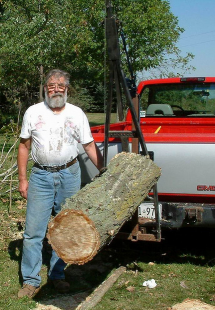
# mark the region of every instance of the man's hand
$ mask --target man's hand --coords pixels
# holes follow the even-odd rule
[[[104,167],[99,170],[99,174],[95,175],[94,179],[93,177],[91,181],[93,181],[98,178],[102,176],[102,174],[106,172],[107,171],[107,167]]]
[[[27,199],[28,183],[28,181],[27,180],[23,180],[19,182],[19,191],[22,197],[26,199]]]
[[[107,167],[102,167],[99,171],[99,176],[98,174],[99,177],[104,173],[107,171]]]

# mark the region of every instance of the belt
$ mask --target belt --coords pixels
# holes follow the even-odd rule
[[[60,166],[44,166],[37,164],[39,163],[34,163],[34,167],[36,167],[40,169],[45,170],[49,172],[57,172],[63,169],[65,169],[71,166],[77,162],[77,156],[76,158],[72,160],[72,161]]]

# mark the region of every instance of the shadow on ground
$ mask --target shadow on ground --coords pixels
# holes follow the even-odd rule
[[[36,301],[44,302],[48,297],[49,301],[53,298],[53,303],[63,302],[64,299],[69,298],[71,302],[71,295],[75,295],[78,303],[83,300],[110,275],[112,271],[120,266],[126,266],[131,268],[132,264],[134,269],[138,268],[138,264],[133,264],[135,262],[153,262],[161,264],[180,263],[180,264],[187,263],[204,266],[214,266],[215,262],[215,251],[213,246],[213,242],[215,235],[215,229],[199,229],[194,228],[190,229],[184,229],[169,231],[164,231],[162,235],[162,241],[158,243],[152,242],[144,242],[140,241],[136,242],[126,241],[115,238],[112,243],[104,248],[95,256],[93,260],[81,266],[75,265],[68,266],[65,271],[66,279],[71,284],[71,290],[68,295],[64,295],[63,299],[56,300],[56,292],[46,284],[42,288],[39,293],[35,298]],[[17,247],[20,251],[22,243],[19,239],[10,243],[9,248],[9,252],[11,259],[17,261],[20,267],[21,257],[21,253],[17,254]],[[43,263],[48,267],[51,250],[50,246],[45,240],[43,252]],[[60,306],[56,304],[60,309],[66,310],[67,308]],[[73,309],[70,302],[70,310]],[[20,282],[21,280],[20,272],[19,270]]]

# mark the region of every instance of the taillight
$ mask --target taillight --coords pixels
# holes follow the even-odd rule
[[[180,81],[183,82],[204,82],[205,81],[205,77],[188,77],[186,78],[185,76],[184,78],[180,78]]]

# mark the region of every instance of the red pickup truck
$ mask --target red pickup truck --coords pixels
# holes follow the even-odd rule
[[[162,175],[157,183],[161,230],[167,228],[192,227],[196,226],[207,227],[215,227],[215,77],[178,78],[148,80],[140,82],[137,89],[140,101],[140,113],[139,117],[140,125],[148,151],[154,161],[162,169]],[[137,222],[139,226],[140,235],[152,229],[155,216],[154,207],[149,194],[149,202],[144,202],[139,206]],[[82,179],[83,183],[88,183],[97,172],[87,159],[80,147],[80,158],[83,174]],[[122,152],[122,144],[120,138],[110,136],[108,148],[108,161],[117,153]],[[132,119],[130,111],[128,111],[125,121],[110,125],[110,131],[123,131],[132,130]],[[104,125],[91,127],[93,136],[101,151],[104,145]],[[129,147],[131,151],[132,138],[129,138]]]

